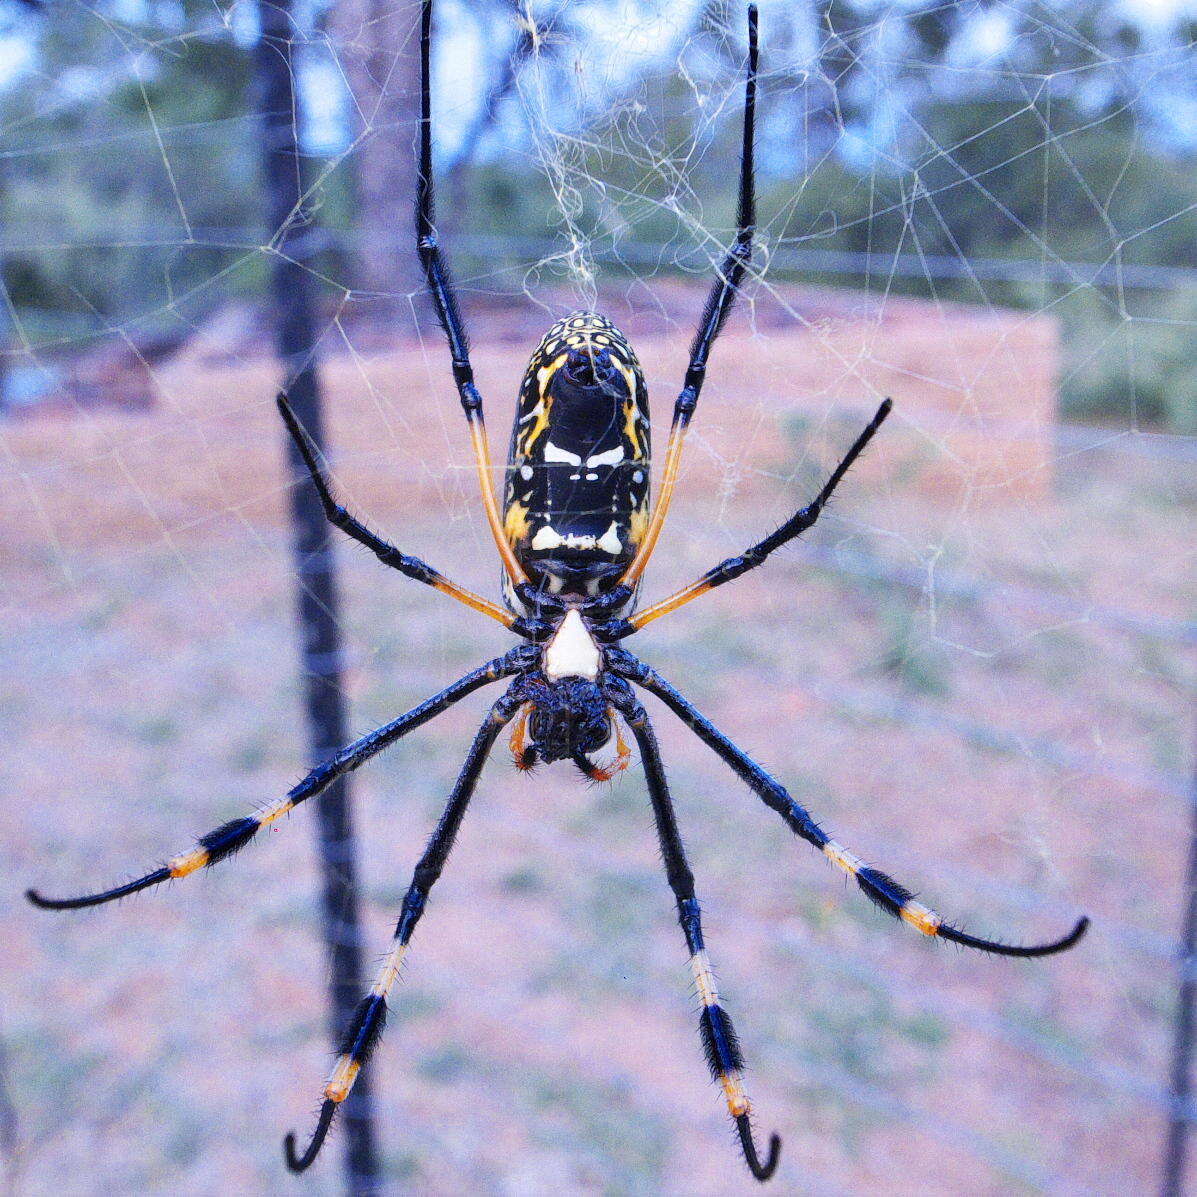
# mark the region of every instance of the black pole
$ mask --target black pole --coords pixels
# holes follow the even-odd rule
[[[283,365],[284,385],[293,409],[318,447],[324,444],[316,353],[317,336],[311,275],[302,262],[311,254],[315,236],[303,210],[302,162],[299,150],[299,105],[294,86],[292,0],[257,0],[261,34],[256,48],[255,68],[264,142],[264,171],[269,227],[273,232],[272,296],[275,309],[277,351]],[[312,762],[323,760],[348,740],[342,692],[338,597],[328,525],[293,440],[281,432],[293,484],[289,491],[298,586],[297,607]],[[330,973],[331,1027],[334,1044],[349,1023],[362,985],[362,956],[358,918],[354,838],[346,778],[340,778],[314,803],[323,875],[322,909]],[[378,1183],[369,1078],[362,1074],[341,1109],[348,1191],[354,1195],[376,1192]]]
[[[1171,1113],[1166,1146],[1161,1192],[1164,1197],[1180,1197],[1185,1188],[1186,1154],[1192,1102],[1192,1059],[1197,988],[1197,735],[1195,735],[1191,812],[1192,826],[1184,895],[1184,914],[1180,960],[1181,974],[1177,1006],[1170,1083]]]

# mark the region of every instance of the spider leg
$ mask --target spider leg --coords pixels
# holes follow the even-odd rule
[[[758,51],[758,14],[755,4],[748,7],[748,35],[749,51],[746,75],[736,237],[721,265],[709,295],[693,341],[683,387],[676,401],[666,451],[660,492],[649,523],[636,555],[622,579],[626,585],[635,586],[655,548],[671,502],[678,475],[684,440],[703,385],[710,350],[730,311],[751,256],[753,235],[755,230],[754,136]]]
[[[695,895],[693,875],[686,860],[656,739],[644,707],[631,695],[621,707],[639,747],[650,796],[667,879],[676,900],[680,922],[690,954],[691,967],[701,1004],[700,1031],[712,1077],[720,1084],[740,1138],[748,1168],[758,1181],[768,1180],[776,1169],[780,1150],[780,1136],[771,1134],[767,1159],[761,1164],[752,1134],[749,1103],[742,1080],[743,1060],[735,1030],[720,1002],[703,937],[699,904]]]
[[[951,925],[932,909],[915,900],[913,893],[895,879],[869,866],[829,836],[786,790],[721,732],[661,676],[625,650],[608,650],[608,668],[658,697],[772,809],[778,813],[793,832],[822,852],[837,868],[854,878],[861,890],[882,909],[908,923],[926,936],[943,938],[971,948],[1004,956],[1025,957],[1045,956],[1071,948],[1081,939],[1090,923],[1083,916],[1063,938],[1039,944],[1013,945],[973,936]]]
[[[302,1156],[297,1153],[295,1133],[288,1133],[283,1144],[288,1168],[297,1174],[310,1166],[321,1148],[338,1106],[347,1098],[358,1075],[382,1035],[387,1013],[387,997],[398,977],[407,947],[424,908],[429,893],[442,871],[488,755],[505,725],[511,720],[523,700],[518,679],[494,705],[476,735],[439,822],[415,870],[404,900],[392,943],[369,994],[360,1003],[344,1035],[338,1059],[324,1089],[324,1098],[316,1129]]]
[[[643,610],[628,621],[632,631],[638,630],[655,619],[670,613],[710,590],[733,580],[759,566],[776,550],[802,534],[815,524],[842,478],[868,444],[892,408],[892,400],[886,399],[835,469],[815,499],[796,513],[772,533],[740,555],[728,558],[710,569],[692,584]]]
[[[514,584],[526,583],[528,579],[504,533],[493,489],[490,453],[483,415],[483,402],[476,385],[469,355],[468,336],[459,311],[450,273],[439,243],[435,225],[431,138],[430,48],[433,0],[423,0],[421,20],[421,107],[416,216],[417,251],[424,271],[427,287],[450,348],[453,374],[469,427],[472,449],[486,517],[507,573]]]
[[[609,707],[608,712],[611,722],[616,751],[615,757],[609,764],[599,765],[583,752],[575,752],[571,758],[574,764],[589,781],[601,783],[612,781],[617,775],[627,769],[631,760],[631,750],[624,738],[615,707]]]
[[[499,606],[453,582],[437,570],[418,558],[406,555],[396,547],[377,535],[337,502],[318,462],[316,446],[297,418],[285,394],[281,392],[277,398],[278,409],[296,445],[318,494],[328,522],[368,549],[385,565],[451,596],[473,609],[489,616],[510,629],[515,626],[516,618]]]
[[[253,815],[232,820],[200,838],[194,847],[170,859],[162,866],[137,879],[102,892],[71,898],[46,898],[34,889],[26,890],[26,898],[38,908],[60,910],[99,905],[216,864],[244,847],[262,827],[272,824],[305,801],[321,793],[336,778],[355,769],[382,750],[482,686],[522,670],[528,662],[523,646],[478,668],[398,718],[358,739],[315,767],[282,798]]]

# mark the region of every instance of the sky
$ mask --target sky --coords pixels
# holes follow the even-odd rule
[[[614,0],[615,11],[578,4],[573,16],[587,31],[587,77],[596,91],[643,70],[646,62],[676,53],[679,31],[689,28],[701,0]],[[442,34],[434,49],[439,139],[442,145],[454,146],[472,119],[488,69],[508,37],[503,31],[484,31],[480,23],[469,17],[467,0],[441,0]],[[306,57],[300,82],[307,119],[307,147],[315,153],[335,153],[347,144],[347,103],[340,72],[331,54],[315,48]],[[27,9],[11,1],[0,9],[0,88],[12,83],[34,65],[30,34],[31,22],[53,18],[30,15]],[[1111,5],[1149,28],[1167,25],[1186,12],[1197,18],[1197,0],[1113,0]],[[238,36],[250,41],[256,34],[256,0],[236,0],[225,7],[213,6]],[[990,38],[989,54],[1000,51],[1004,25],[1000,3],[978,27],[978,36]],[[758,0],[766,29],[771,9],[780,21],[793,21],[794,0]],[[124,19],[135,21],[149,0],[105,0],[105,12],[117,10]],[[550,12],[566,0],[555,0],[554,4],[535,4],[537,13]],[[878,12],[910,5],[883,2],[876,4]],[[46,0],[48,15],[60,0]],[[154,14],[161,20],[164,7],[157,5]]]

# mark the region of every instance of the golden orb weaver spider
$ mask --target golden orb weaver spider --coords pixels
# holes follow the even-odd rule
[[[555,323],[533,355],[520,390],[501,515],[492,488],[488,442],[464,326],[434,225],[431,146],[430,53],[433,0],[424,0],[421,21],[421,112],[416,220],[417,246],[428,288],[450,348],[454,378],[468,424],[486,518],[502,561],[505,608],[471,592],[379,537],[336,502],[321,469],[314,446],[282,395],[279,410],[299,449],[330,523],[372,551],[384,564],[453,597],[514,631],[522,643],[323,761],[283,797],[254,815],[229,821],[162,866],[133,881],[92,895],[55,900],[28,890],[29,901],[44,909],[67,909],[98,905],[215,864],[244,847],[258,832],[478,688],[503,678],[512,678],[474,738],[443,814],[413,874],[391,945],[371,990],[361,1001],[344,1036],[311,1140],[301,1154],[291,1133],[284,1142],[288,1168],[301,1173],[316,1159],[333,1119],[383,1032],[388,996],[431,889],[443,869],[485,761],[505,726],[515,721],[510,743],[518,767],[569,760],[590,780],[607,780],[631,760],[618,725],[623,719],[639,748],[669,886],[674,894],[701,1008],[700,1033],[712,1074],[722,1089],[752,1176],[766,1181],[777,1168],[781,1140],[773,1134],[763,1161],[755,1146],[737,1036],[719,1000],[705,946],[693,877],[684,854],[654,730],[632,686],[657,696],[801,837],[857,883],[874,904],[923,933],[983,951],[1018,957],[1043,956],[1073,947],[1089,925],[1083,917],[1064,938],[1036,945],[1010,945],[966,934],[914,899],[909,889],[865,863],[830,837],[792,796],[651,668],[618,644],[650,622],[761,565],[771,553],[809,529],[891,409],[886,399],[812,502],[741,555],[722,560],[690,585],[632,615],[640,579],[659,538],[676,483],[683,443],[701,391],[710,348],[726,320],[749,262],[754,230],[754,115],[758,56],[756,7],[748,7],[748,45],[736,237],[718,271],[693,341],[683,386],[675,404],[658,500],[650,509],[648,393],[636,356],[622,334],[602,316],[582,311]],[[618,756],[608,769],[591,759],[614,738]]]

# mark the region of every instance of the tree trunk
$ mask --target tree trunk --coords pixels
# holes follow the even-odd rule
[[[417,137],[420,99],[419,27],[420,5],[418,0],[339,0],[333,18],[333,29],[351,97],[351,113],[357,145],[350,159],[356,167],[357,217],[354,233],[355,273],[352,283],[382,310],[397,315],[412,311],[408,297],[422,291],[422,277],[415,252],[414,209]]]

